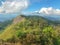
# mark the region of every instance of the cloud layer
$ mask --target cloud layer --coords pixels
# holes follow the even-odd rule
[[[2,4],[0,7],[0,13],[18,13],[28,7],[28,0],[6,0],[5,2],[1,2]]]
[[[50,14],[60,15],[60,9],[55,9],[51,7],[46,8],[44,7],[40,9],[39,13],[51,15]]]

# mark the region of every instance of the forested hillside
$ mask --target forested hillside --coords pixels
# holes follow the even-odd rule
[[[13,20],[7,20],[3,22],[0,22],[0,31],[5,29],[7,26],[11,24]]]
[[[56,24],[56,23],[44,18],[40,16],[26,16],[23,15],[19,16],[13,20],[12,24],[7,26],[4,30],[0,35],[0,42],[2,42],[3,44],[3,45],[7,44],[5,45],[60,45],[60,24]],[[0,43],[0,44],[1,44],[1,43]]]

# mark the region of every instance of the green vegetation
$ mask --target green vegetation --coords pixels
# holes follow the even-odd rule
[[[8,21],[0,22],[0,33],[2,33],[6,27],[12,23],[12,20],[6,20]]]
[[[12,23],[11,25],[7,26],[3,32],[3,33],[0,34],[0,39],[6,42],[14,43],[19,43],[17,42],[22,43],[18,45],[59,45],[60,45],[60,25],[53,23],[51,22],[53,21],[50,21],[42,17],[38,16],[22,16],[24,15],[20,16],[19,20],[20,18],[20,21],[19,21],[15,24]],[[13,21],[14,22],[17,20]],[[17,45],[19,44],[15,44]],[[22,21],[21,22],[21,20],[22,20]]]

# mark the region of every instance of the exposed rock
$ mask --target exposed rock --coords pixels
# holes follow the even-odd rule
[[[24,19],[25,21],[25,17],[20,16],[16,17],[13,21],[13,24],[16,24],[23,21]]]

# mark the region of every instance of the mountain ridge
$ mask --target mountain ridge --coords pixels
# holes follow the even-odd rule
[[[59,37],[60,37],[59,31],[60,31],[60,25],[56,25],[56,23],[54,22],[52,23],[52,21],[48,20],[45,18],[40,16],[19,16],[17,18],[13,19],[13,22],[16,22],[16,23],[11,23],[11,25],[9,25],[4,29],[4,31],[0,34],[0,42],[1,40],[4,40],[2,41],[5,45],[6,43],[10,43],[11,45],[15,45],[16,44],[16,45],[20,45],[20,44],[23,45],[24,44],[24,45],[33,45],[34,43],[35,45],[40,45],[40,44],[43,45],[44,44],[45,45],[46,44],[47,45],[47,44],[50,45],[51,44],[55,45],[55,43],[56,43],[56,45],[60,45],[60,38]],[[23,21],[21,21],[22,19]],[[47,43],[44,43],[47,42]],[[59,41],[57,42],[57,41]],[[12,43],[14,43],[12,44]],[[15,20],[15,21],[14,20]],[[18,21],[17,20],[18,20]],[[17,22],[16,21],[17,21]],[[55,23],[55,24],[54,23]],[[56,42],[55,41],[56,41]],[[17,44],[18,43],[18,44]]]

